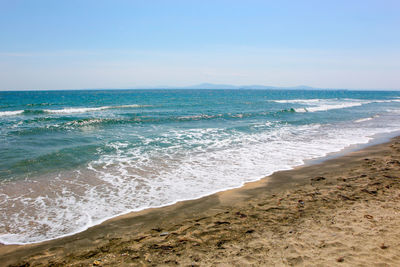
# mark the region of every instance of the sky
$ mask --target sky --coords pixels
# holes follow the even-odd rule
[[[105,88],[176,87],[207,83],[242,85],[256,84],[278,86],[290,86],[305,85],[321,88],[364,89],[400,89],[400,1],[378,0],[287,1],[253,1],[217,1],[195,1],[75,0],[0,0],[0,90],[36,90]]]

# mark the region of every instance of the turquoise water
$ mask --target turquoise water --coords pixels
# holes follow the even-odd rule
[[[394,132],[400,130],[400,92],[346,91],[233,90],[91,90],[76,91],[0,92],[0,222],[0,242],[8,244],[37,242],[81,231],[108,218],[131,211],[170,204],[180,200],[195,198],[226,189],[240,186],[246,182],[256,180],[277,170],[289,169],[302,164],[305,160],[322,157],[331,152],[336,152],[353,144],[367,143],[377,134]]]

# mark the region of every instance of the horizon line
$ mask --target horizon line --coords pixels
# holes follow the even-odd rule
[[[143,87],[121,88],[74,88],[52,89],[12,89],[0,90],[0,92],[23,92],[46,91],[97,91],[95,90],[101,91],[124,90],[275,90],[308,91],[322,91],[326,90],[337,91],[400,91],[400,89],[386,88],[330,88],[323,88],[303,86],[307,88],[302,88],[299,86],[279,87],[271,86],[264,86],[267,87],[272,87],[270,88],[252,88],[249,86],[244,85],[230,88],[199,88],[201,87],[189,88],[194,86],[176,87],[169,86],[161,87]],[[254,85],[257,86],[263,86],[261,85]]]

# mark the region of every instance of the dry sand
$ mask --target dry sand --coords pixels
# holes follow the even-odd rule
[[[182,202],[168,207],[148,210],[119,217],[72,236],[33,245],[0,247],[0,266],[7,266],[168,266],[180,265],[187,266],[293,266],[400,266],[400,138],[396,137],[389,143],[374,146],[314,165],[276,173],[258,182],[250,183],[239,189],[230,190],[196,200]]]

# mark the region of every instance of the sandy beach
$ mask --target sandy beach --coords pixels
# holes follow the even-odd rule
[[[147,210],[118,217],[75,235],[37,244],[18,246],[14,245],[0,246],[0,266],[7,266],[184,266],[291,266],[295,265],[324,266],[400,266],[400,136],[387,143],[373,146],[316,164],[300,167],[292,170],[278,172],[257,182],[249,183],[241,188],[226,191],[195,200],[181,202],[171,206]]]
[[[0,1],[1,15],[0,70],[0,267],[65,266],[215,266],[219,267],[274,266],[400,266],[400,36],[399,1],[122,1],[57,1]]]

